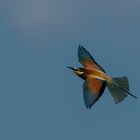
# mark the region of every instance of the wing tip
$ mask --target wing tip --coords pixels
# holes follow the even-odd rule
[[[84,46],[81,44],[79,44],[79,48],[82,47]]]
[[[79,48],[77,49],[81,50],[85,50],[84,46],[81,44],[79,44]]]
[[[89,52],[85,49],[83,45],[79,44],[78,53],[79,58],[81,54],[81,53],[85,53],[91,57],[93,59]]]
[[[96,102],[99,98],[98,97],[95,101],[89,104],[90,103],[86,104],[85,102],[85,105],[87,109],[91,109],[92,107]]]

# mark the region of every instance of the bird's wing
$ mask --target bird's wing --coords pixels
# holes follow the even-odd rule
[[[103,93],[105,89],[106,85],[106,81],[98,80],[100,79],[92,79],[88,78],[90,79],[86,79],[83,85],[83,95],[86,107],[88,108],[92,108],[91,107],[99,98]]]
[[[83,46],[79,45],[78,51],[78,55],[79,61],[84,67],[93,68],[100,70],[104,72],[105,72],[103,68],[99,65],[98,65],[90,54]]]

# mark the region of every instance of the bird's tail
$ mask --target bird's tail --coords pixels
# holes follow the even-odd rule
[[[128,78],[124,76],[125,77],[114,78],[113,77],[111,82],[107,82],[107,85],[108,89],[110,92],[116,104],[121,102],[122,101],[129,95],[135,98],[137,98],[137,97],[130,93],[129,90],[129,85]]]

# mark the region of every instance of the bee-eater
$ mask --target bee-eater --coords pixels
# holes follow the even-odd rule
[[[115,103],[119,103],[125,99],[128,95],[130,95],[135,98],[137,98],[136,96],[132,95],[129,91],[129,84],[128,79],[126,76],[115,78],[111,78],[100,65],[98,65],[90,54],[83,46],[79,45],[78,51],[78,55],[79,61],[83,66],[84,67],[67,67],[71,69],[72,69],[75,74],[84,80],[85,80],[83,86],[83,94],[84,100],[86,107],[90,109],[95,102],[101,97],[106,87],[106,85],[111,94]]]

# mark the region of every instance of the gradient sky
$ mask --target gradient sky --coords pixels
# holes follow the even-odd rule
[[[82,44],[89,51],[100,65],[106,70],[108,74],[115,77],[126,75],[129,77],[130,87],[131,93],[139,97],[139,78],[140,66],[139,64],[140,58],[140,1],[138,0],[82,0],[23,0],[1,0],[0,5],[0,139],[3,140],[83,140],[98,140],[102,139],[109,140],[120,140],[124,139],[129,140],[140,140],[140,102],[130,97],[120,104],[116,105],[107,89],[105,91],[102,97],[92,108],[91,110],[87,110],[83,101],[82,88],[83,81],[74,75],[66,66],[80,66],[77,57],[78,44]]]

